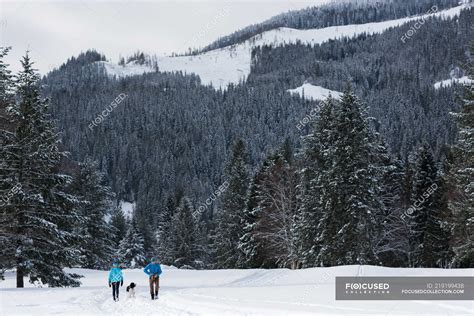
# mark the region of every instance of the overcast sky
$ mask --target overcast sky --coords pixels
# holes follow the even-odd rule
[[[80,0],[48,1],[34,0],[24,1],[0,0],[0,46],[13,46],[7,61],[15,71],[20,67],[19,58],[28,50],[42,74],[64,62],[68,58],[92,47],[117,62],[119,55],[126,56],[138,50],[156,54],[169,54],[173,52],[183,52],[189,47],[205,46],[220,36],[226,35],[238,29],[264,20],[279,13],[319,4],[327,0],[268,0],[246,1],[239,0],[203,1],[192,0],[182,1],[129,1]]]

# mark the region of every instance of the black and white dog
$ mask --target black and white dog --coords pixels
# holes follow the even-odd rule
[[[129,286],[127,286],[126,290],[128,294],[128,298],[135,298],[135,290],[136,284],[132,282]]]

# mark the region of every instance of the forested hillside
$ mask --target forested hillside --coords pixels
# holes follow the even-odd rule
[[[463,67],[468,61],[467,49],[469,41],[474,37],[474,31],[471,26],[474,16],[473,10],[463,10],[458,19],[447,20],[439,19],[428,19],[421,29],[409,40],[404,43],[400,40],[410,27],[410,22],[404,26],[391,29],[381,34],[369,36],[361,35],[356,38],[329,42],[313,47],[306,45],[288,45],[274,48],[267,46],[254,50],[252,72],[248,80],[251,85],[273,84],[277,81],[282,85],[281,89],[291,89],[302,85],[305,81],[337,91],[343,91],[349,83],[358,95],[366,101],[370,108],[370,112],[381,124],[380,130],[388,143],[392,152],[404,156],[423,141],[428,141],[437,155],[445,144],[453,142],[455,127],[448,116],[449,111],[458,109],[455,100],[456,88],[434,89],[434,83],[451,78],[452,74],[457,72],[459,77],[463,75]]]
[[[333,1],[326,5],[312,7],[300,10],[284,13],[271,18],[263,22],[249,26],[221,38],[200,50],[195,50],[193,53],[203,52],[232,45],[246,40],[254,36],[263,32],[281,27],[285,27],[299,29],[311,29],[352,24],[360,24],[395,19],[410,16],[423,14],[427,12],[435,6],[437,11],[453,7],[459,4],[459,0],[443,0],[439,1],[421,0],[417,1],[405,0],[400,1],[394,0],[385,1],[375,0],[347,0],[345,1]]]

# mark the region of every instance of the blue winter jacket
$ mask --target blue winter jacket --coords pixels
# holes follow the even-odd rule
[[[123,276],[122,271],[121,269],[117,267],[114,267],[110,270],[109,275],[109,279],[108,277],[109,283],[117,282],[119,282],[123,281]]]
[[[144,269],[144,272],[151,277],[152,275],[156,275],[159,276],[162,272],[160,264],[149,263]]]

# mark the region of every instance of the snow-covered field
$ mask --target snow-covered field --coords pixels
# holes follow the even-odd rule
[[[182,71],[184,73],[193,73],[199,75],[204,86],[210,84],[217,89],[221,88],[225,89],[230,83],[236,84],[240,81],[245,80],[250,73],[251,67],[251,52],[254,47],[265,45],[277,46],[283,44],[293,44],[299,42],[313,45],[344,37],[352,37],[363,33],[372,34],[381,33],[391,28],[420,19],[424,19],[434,16],[448,18],[459,15],[460,11],[469,6],[465,4],[450,9],[430,14],[372,23],[335,26],[318,29],[311,29],[303,30],[287,28],[280,28],[261,33],[239,44],[214,50],[193,56],[180,56],[176,57],[166,56],[157,57],[159,71],[168,72]],[[104,66],[109,75],[121,77],[148,72],[154,72],[153,68],[134,64],[123,67],[110,62],[101,62]]]
[[[335,276],[473,276],[474,269],[443,270],[439,269],[400,269],[366,266],[343,266],[330,268],[316,268],[292,271],[287,269],[265,270],[205,270],[201,271],[181,270],[165,267],[161,279],[160,299],[152,302],[148,296],[147,278],[141,270],[124,270],[125,282],[119,302],[113,302],[110,290],[107,285],[107,271],[102,271],[79,269],[73,270],[85,275],[81,288],[36,288],[29,284],[26,289],[14,289],[15,279],[13,272],[7,272],[5,281],[0,282],[0,315],[175,315],[473,315],[474,301],[335,301]],[[138,284],[136,299],[126,299],[125,286],[132,281]]]
[[[305,83],[301,86],[293,89],[286,90],[292,94],[296,94],[300,96],[310,100],[324,100],[330,95],[335,98],[340,98],[343,94],[342,92],[327,89],[320,86],[316,86],[309,83]]]

